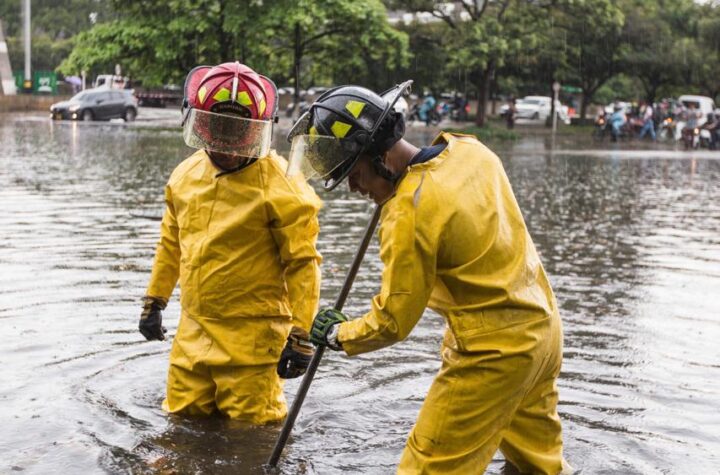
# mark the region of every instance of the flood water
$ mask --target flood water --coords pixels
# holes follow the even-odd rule
[[[177,131],[113,124],[52,123],[44,118],[1,116],[0,121],[0,401],[0,473],[262,473],[280,426],[252,427],[221,419],[195,420],[168,416],[160,410],[171,342],[146,342],[136,329],[144,290],[149,276],[162,210],[162,188],[172,169],[189,153]],[[538,138],[497,146],[556,293],[564,322],[566,357],[559,382],[566,458],[584,474],[713,474],[720,462],[720,153],[642,152],[560,150],[550,153]],[[428,311],[407,341],[384,350],[351,359],[328,351],[298,420],[279,469],[285,474],[392,474],[426,392],[441,363],[438,351],[444,326],[441,317]],[[343,189],[324,196],[319,247],[323,255],[323,305],[332,304],[372,206]],[[378,286],[381,266],[373,243],[345,308],[350,315],[361,316]],[[174,334],[180,309],[176,294],[164,314],[170,337]],[[502,473],[504,463],[499,453],[487,472]],[[299,383],[296,379],[285,386],[291,401]],[[420,143],[431,137],[415,134]]]

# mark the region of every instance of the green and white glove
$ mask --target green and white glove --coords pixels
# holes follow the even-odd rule
[[[339,351],[343,349],[337,339],[338,329],[338,324],[349,320],[343,313],[333,308],[326,308],[319,311],[313,322],[310,334],[310,341],[317,346],[326,346],[334,350]]]

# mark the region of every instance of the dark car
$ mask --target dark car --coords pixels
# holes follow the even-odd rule
[[[50,109],[52,118],[58,120],[62,119],[87,121],[94,120],[108,120],[114,118],[121,118],[128,122],[135,120],[137,113],[137,100],[130,90],[103,89],[95,88],[80,92],[67,101],[60,102],[52,105]]]

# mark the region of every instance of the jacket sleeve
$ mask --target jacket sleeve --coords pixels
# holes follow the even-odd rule
[[[427,208],[419,215],[417,199],[420,193],[421,183],[414,192],[394,197],[386,206],[380,230],[380,256],[384,265],[380,293],[373,298],[370,311],[361,318],[342,323],[339,328],[338,339],[348,356],[371,351],[391,345],[406,338],[417,323],[428,303],[435,282],[436,270],[437,238],[435,234],[443,229],[438,223],[426,222],[432,215]],[[426,195],[420,199],[420,206],[430,196]]]
[[[313,319],[318,308],[320,289],[320,270],[321,256],[316,248],[317,239],[319,231],[318,213],[322,203],[312,188],[300,177],[288,178],[278,169],[270,169],[267,187],[271,232],[278,247],[281,261],[284,267],[284,276],[293,317],[293,325],[309,332]]]
[[[172,190],[168,184],[165,189],[165,195],[166,207],[161,224],[160,239],[157,245],[154,263],[149,283],[145,295],[164,298],[168,301],[179,277],[180,254],[179,239],[179,231],[172,196]]]

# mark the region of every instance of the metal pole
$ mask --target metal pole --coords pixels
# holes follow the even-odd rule
[[[275,467],[286,444],[295,422],[323,355],[325,347],[320,345],[316,350],[302,381],[272,453],[267,463],[271,467]],[[346,275],[344,283],[334,305],[335,310],[342,310],[357,273],[380,217],[382,205],[378,205],[366,227],[364,234],[351,266]]]
[[[24,74],[25,88],[28,87],[27,83],[31,81],[31,8],[30,0],[24,0],[23,4],[24,36],[24,47],[25,55]]]
[[[0,23],[0,93],[8,96],[17,94],[17,90],[11,67],[7,45],[2,28],[1,20]]]
[[[558,81],[554,81],[552,85],[553,93],[553,101],[551,109],[553,111],[552,124],[552,144],[553,150],[555,145],[555,139],[557,127],[557,118],[559,113],[558,106],[558,97],[561,85]]]

